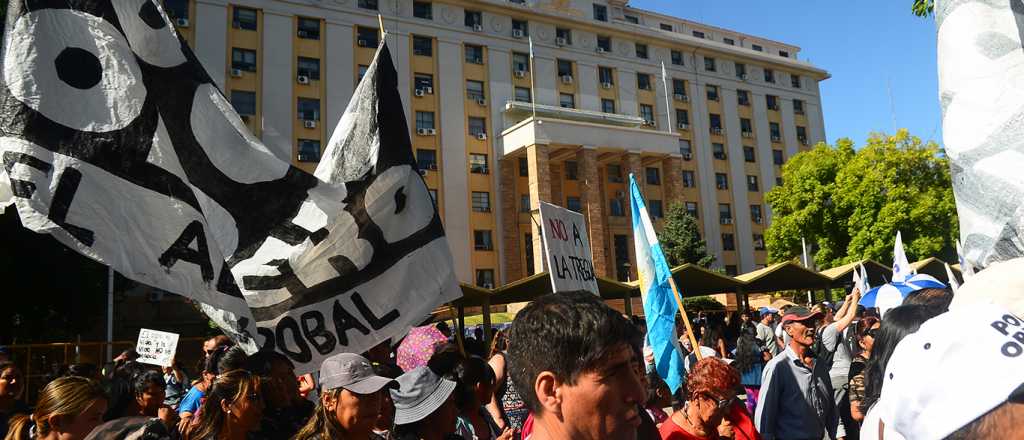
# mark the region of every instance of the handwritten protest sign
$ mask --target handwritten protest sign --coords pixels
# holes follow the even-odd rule
[[[590,291],[596,295],[599,293],[593,263],[587,228],[582,214],[541,201],[540,208],[542,232],[553,290],[555,292],[582,290]]]
[[[171,366],[173,360],[175,356],[177,343],[179,338],[179,334],[147,329],[140,329],[136,350],[139,355],[138,362],[143,363],[162,366]]]

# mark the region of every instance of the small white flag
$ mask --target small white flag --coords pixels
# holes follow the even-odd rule
[[[905,253],[900,232],[898,230],[894,246],[893,267],[892,282],[905,282],[912,272]]]
[[[949,283],[949,285],[954,294],[956,293],[959,288],[959,283],[952,270],[948,263],[944,263],[945,269]]]

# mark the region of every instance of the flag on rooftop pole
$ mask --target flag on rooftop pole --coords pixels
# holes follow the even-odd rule
[[[904,282],[912,273],[911,267],[906,256],[900,232],[898,230],[895,241],[892,272],[892,282]]]
[[[669,91],[667,84],[667,73],[664,62],[662,60],[661,65],[661,71],[663,86],[665,94],[666,108],[667,124],[666,129],[670,134],[672,131],[672,119],[671,112],[672,108]]]
[[[335,132],[315,177],[280,159],[251,133],[163,11],[161,3],[153,0],[67,0],[58,6],[14,0],[8,10],[0,117],[0,156],[4,163],[0,203],[13,200],[25,228],[48,234],[79,253],[110,266],[132,280],[194,299],[234,339],[251,350],[258,346],[279,351],[296,363],[298,373],[314,371],[323,358],[337,352],[362,352],[420,322],[435,307],[459,296],[448,246],[437,212],[415,165],[397,86],[397,76],[386,45],[382,44]]]
[[[683,371],[682,358],[675,345],[675,319],[679,311],[670,282],[672,275],[657,238],[642,195],[638,187],[634,176],[630,173],[630,194],[635,251],[640,288],[648,331],[647,337],[654,352],[656,370],[674,392],[680,387]]]
[[[529,65],[530,77],[530,98],[532,110],[532,115],[535,121],[536,119],[536,106],[537,96],[535,95],[534,84],[534,46],[532,40],[532,36],[528,36],[529,52],[529,59],[530,67]]]

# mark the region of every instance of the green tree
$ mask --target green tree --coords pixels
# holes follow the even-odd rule
[[[911,261],[932,256],[948,258],[953,256],[958,227],[948,161],[934,142],[925,143],[901,129],[895,136],[872,135],[858,152],[849,139],[840,139],[835,146],[820,144],[812,150],[798,154],[783,166],[783,185],[774,188],[766,195],[773,212],[772,224],[765,234],[770,260],[776,262],[790,259],[801,254],[801,238],[805,238],[814,249],[814,261],[818,267],[828,268],[865,258],[888,262],[892,257],[892,243],[897,231],[901,231],[908,256]]]
[[[934,8],[934,0],[914,0],[912,6],[912,12],[917,16],[922,17],[926,17],[930,16],[933,12]]]
[[[682,203],[673,203],[669,208],[662,231],[659,235],[659,242],[670,266],[674,267],[687,263],[691,263],[708,269],[716,257],[708,254],[705,240],[701,238],[696,219],[690,215]]]

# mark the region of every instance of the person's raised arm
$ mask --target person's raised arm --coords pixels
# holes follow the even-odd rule
[[[855,320],[857,313],[857,305],[859,302],[861,293],[859,288],[854,288],[853,292],[847,296],[842,307],[840,308],[839,315],[836,322],[837,326],[836,329],[841,334]]]
[[[497,426],[500,430],[504,430],[507,426],[507,422],[504,416],[502,407],[498,397],[498,390],[502,389],[504,384],[507,379],[505,366],[506,362],[503,354],[497,352],[488,362],[495,374],[495,383],[494,392],[492,392],[490,401],[485,406]]]

